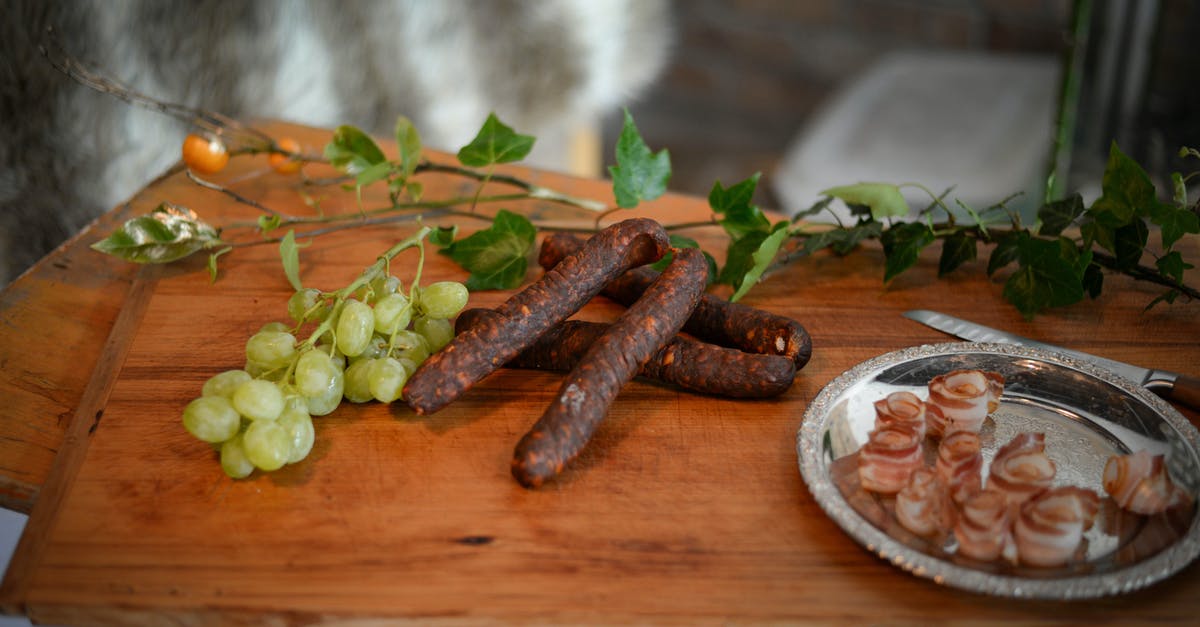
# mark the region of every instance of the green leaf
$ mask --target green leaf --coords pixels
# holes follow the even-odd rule
[[[689,248],[700,249],[700,245],[693,239],[671,233],[669,236],[669,241],[672,248]],[[715,259],[706,251],[700,250],[706,259],[708,275],[707,284],[714,282],[717,276],[717,265]],[[649,266],[652,269],[660,272],[666,268],[673,259],[673,253],[669,251],[661,259]]]
[[[793,217],[793,222],[803,218],[815,215],[827,210],[834,198],[830,196],[826,196],[812,204],[809,208],[798,212]]]
[[[1148,237],[1148,228],[1143,220],[1135,220],[1115,230],[1113,243],[1114,247],[1113,251],[1116,258],[1116,269],[1124,271],[1134,268],[1141,259]]]
[[[1100,266],[1094,263],[1090,263],[1086,268],[1082,280],[1082,285],[1090,298],[1095,299],[1101,294],[1103,286],[1104,277],[1102,269]]]
[[[709,205],[715,213],[723,216],[719,222],[732,239],[739,239],[752,231],[769,231],[771,226],[769,221],[759,208],[751,202],[762,173],[756,173],[749,178],[726,188],[719,181],[715,182],[708,197]]]
[[[285,275],[290,284],[295,291],[299,291],[303,289],[299,274],[299,258],[298,247],[295,241],[295,237],[294,230],[289,229],[280,242],[279,249]]]
[[[379,181],[387,178],[393,171],[393,164],[387,161],[384,161],[367,167],[358,173],[356,177],[355,184],[360,187],[365,187]]]
[[[1114,141],[1111,145],[1105,172],[1102,179],[1102,196],[1093,203],[1092,211],[1112,216],[1112,226],[1121,226],[1128,223],[1136,217],[1148,213],[1157,201],[1156,192],[1153,184],[1146,173],[1138,163],[1123,153]]]
[[[1079,217],[1084,213],[1085,209],[1081,195],[1077,193],[1068,197],[1047,204],[1040,208],[1037,215],[1041,225],[1038,233],[1044,236],[1057,236]]]
[[[203,221],[190,209],[168,203],[163,203],[149,213],[130,219],[106,238],[91,244],[92,249],[137,263],[168,263],[188,256],[198,251],[222,244],[217,231]]]
[[[1200,233],[1200,216],[1184,207],[1178,207],[1164,203],[1157,203],[1150,215],[1150,220],[1160,227],[1160,234],[1163,248],[1168,250],[1187,233]]]
[[[672,173],[669,154],[666,148],[654,154],[642,138],[627,108],[624,112],[624,123],[616,147],[616,157],[617,165],[608,167],[612,178],[614,195],[619,207],[624,208],[636,207],[643,200],[653,200],[665,193]]]
[[[1049,240],[1034,238],[1022,232],[1018,238],[1018,270],[1011,275],[1004,285],[1003,294],[1028,320],[1043,309],[1072,304],[1082,300],[1085,293],[1083,283],[1091,257],[1090,252],[1082,255],[1072,242],[1062,239]]]
[[[734,293],[730,298],[731,303],[739,300],[756,284],[763,273],[777,254],[783,242],[789,235],[786,228],[777,228],[765,238],[751,255],[752,264],[738,282]],[[780,224],[786,226],[786,222]]]
[[[754,231],[737,240],[732,240],[726,249],[726,261],[717,278],[717,283],[738,287],[746,274],[753,267],[754,263],[752,256],[770,233],[763,231]]]
[[[986,272],[989,277],[1002,268],[1016,261],[1018,257],[1018,244],[1021,234],[1011,234],[997,240],[996,245],[989,258],[988,266]]]
[[[1173,191],[1173,202],[1179,207],[1187,207],[1187,188],[1186,181],[1181,173],[1175,171],[1171,176]]]
[[[282,219],[279,215],[273,214],[269,214],[267,215],[260,215],[257,220],[257,222],[260,232],[264,235],[272,231],[280,226]]]
[[[943,277],[956,269],[965,262],[974,261],[977,255],[976,242],[974,238],[962,232],[956,232],[946,237],[943,241],[941,255],[939,261],[938,276]]]
[[[852,185],[835,187],[824,190],[819,194],[837,198],[850,205],[860,205],[869,207],[871,215],[875,220],[881,220],[887,217],[904,217],[911,211],[898,186],[890,184],[865,182]]]
[[[1183,275],[1186,270],[1194,268],[1194,266],[1185,262],[1179,251],[1173,251],[1157,259],[1156,266],[1162,274],[1178,283],[1183,284]]]
[[[413,174],[421,159],[422,143],[418,132],[410,120],[401,114],[397,120],[395,127],[395,135],[399,150],[399,172],[405,180]]]
[[[500,210],[493,221],[492,226],[453,243],[439,252],[447,255],[471,273],[464,285],[470,290],[507,289],[517,287],[524,279],[528,262],[528,255],[533,246],[537,230],[528,219],[521,215],[505,210]]]
[[[881,239],[886,259],[884,281],[886,283],[914,265],[918,259],[921,251],[935,240],[933,232],[924,224],[913,222],[896,224],[883,233]]]
[[[353,126],[344,125],[337,128],[330,142],[325,146],[324,155],[333,166],[355,176],[372,166],[387,161],[384,153],[370,136]]]
[[[477,135],[470,143],[459,150],[457,157],[462,164],[471,167],[484,167],[504,163],[519,161],[527,156],[533,147],[535,140],[533,136],[517,134],[513,129],[503,123],[492,113],[487,118]]]

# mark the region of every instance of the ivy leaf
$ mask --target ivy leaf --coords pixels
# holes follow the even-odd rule
[[[1038,210],[1037,217],[1041,223],[1039,234],[1046,236],[1057,236],[1080,216],[1084,213],[1085,209],[1081,195],[1077,193],[1066,198],[1046,204]]]
[[[914,265],[918,259],[921,250],[933,242],[935,238],[933,233],[925,224],[914,222],[898,223],[883,233],[881,239],[886,259],[884,282],[886,283]]]
[[[1178,207],[1164,203],[1157,203],[1150,215],[1150,220],[1159,226],[1163,248],[1168,250],[1187,233],[1200,233],[1200,216],[1183,207]]]
[[[1085,293],[1082,279],[1091,260],[1090,250],[1082,255],[1072,242],[1061,238],[1053,240],[1034,238],[1022,233],[1018,238],[1018,270],[1012,274],[1006,282],[1003,291],[1004,297],[1018,309],[1026,319],[1030,319],[1037,313],[1045,308],[1069,305],[1081,301]]]
[[[884,183],[873,183],[865,182],[852,185],[835,187],[824,190],[819,194],[837,198],[849,205],[859,205],[869,207],[872,218],[879,220],[889,217],[898,217],[907,216],[911,211],[898,186]]]
[[[344,125],[337,128],[330,142],[325,146],[324,155],[333,166],[355,176],[373,166],[385,162],[386,158],[383,152],[370,136],[354,126]]]
[[[995,247],[990,255],[986,272],[989,277],[1002,268],[1016,261],[1018,256],[1018,248],[1019,234],[1012,234],[998,239]]]
[[[222,244],[216,229],[205,223],[190,209],[164,202],[147,214],[130,219],[105,238],[92,244],[91,249],[137,263],[168,263],[188,256],[198,251]]]
[[[1182,284],[1184,271],[1195,267],[1185,262],[1179,251],[1173,251],[1161,257],[1156,261],[1156,266],[1162,274],[1172,279],[1176,282]]]
[[[1113,251],[1116,258],[1116,268],[1123,271],[1131,269],[1137,265],[1141,258],[1148,239],[1148,228],[1143,220],[1133,220],[1132,222],[1115,230],[1113,242]]]
[[[1092,211],[1098,214],[1106,214],[1113,217],[1112,226],[1121,226],[1130,222],[1138,215],[1144,215],[1158,202],[1155,189],[1147,174],[1138,163],[1123,153],[1114,141],[1111,145],[1107,164],[1102,180],[1102,196],[1093,203]]]
[[[612,178],[614,195],[619,207],[624,208],[636,207],[643,200],[654,200],[665,192],[672,173],[669,154],[666,148],[654,154],[642,138],[628,109],[624,110],[624,123],[616,147],[616,157],[617,165],[608,167]]]
[[[717,283],[739,287],[742,279],[754,264],[752,256],[769,234],[765,231],[756,231],[749,233],[741,239],[733,240],[726,249],[726,261],[717,278]]]
[[[1103,286],[1104,277],[1103,272],[1100,266],[1094,263],[1090,263],[1085,270],[1082,279],[1082,285],[1090,298],[1095,299],[1101,294]]]
[[[758,246],[750,255],[751,265],[737,281],[734,294],[730,297],[730,301],[735,302],[739,300],[756,284],[763,273],[777,254],[783,242],[789,235],[784,222],[777,224],[775,230],[764,238]]]
[[[404,116],[399,116],[396,123],[394,132],[399,150],[399,172],[405,180],[412,175],[420,161],[422,146],[419,134],[410,120]]]
[[[464,285],[470,290],[507,289],[517,287],[524,279],[528,262],[528,253],[532,249],[536,235],[536,229],[526,217],[506,210],[500,210],[494,219],[492,226],[453,243],[439,252],[447,255],[471,273]]]
[[[462,164],[471,167],[482,167],[498,164],[519,161],[528,155],[536,141],[533,136],[517,134],[514,130],[500,121],[495,114],[491,112],[476,136],[470,143],[459,150],[457,157]]]
[[[727,188],[717,181],[711,190],[708,199],[709,204],[713,211],[723,217],[719,222],[728,234],[736,240],[753,231],[770,231],[771,224],[759,208],[751,203],[761,174],[756,172],[753,176]]]
[[[976,242],[974,238],[969,236],[962,232],[956,232],[946,237],[943,241],[941,255],[939,260],[938,277],[943,277],[956,269],[965,262],[974,261],[977,256]]]
[[[303,289],[299,274],[299,258],[298,247],[295,241],[295,237],[294,230],[289,229],[287,233],[282,239],[279,247],[282,263],[286,277],[292,287],[295,291],[299,291]]]
[[[793,221],[818,214],[828,209],[829,205],[832,204],[833,198],[832,196],[826,196],[817,201],[807,209],[797,212],[793,217]]]
[[[693,239],[671,233],[669,236],[669,241],[672,248],[691,248],[700,249],[699,243]],[[718,275],[716,262],[712,255],[705,251],[701,250],[707,262],[707,267],[708,277],[706,284],[712,284]],[[652,269],[660,272],[666,268],[673,258],[673,253],[669,251],[666,255],[656,262],[648,267]]]

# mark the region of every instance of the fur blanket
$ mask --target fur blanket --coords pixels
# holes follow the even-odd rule
[[[239,118],[273,118],[329,127],[347,122],[386,136],[400,113],[412,119],[427,146],[453,150],[469,141],[491,110],[519,131],[545,138],[563,137],[567,128],[592,122],[627,103],[656,78],[665,63],[672,35],[667,0],[205,0],[183,3],[164,0],[7,0],[0,31],[0,286],[5,284],[62,241],[177,162],[185,125],[165,115],[137,107],[82,86],[54,69],[37,49],[50,25],[68,54],[130,87],[159,99],[208,109]]]

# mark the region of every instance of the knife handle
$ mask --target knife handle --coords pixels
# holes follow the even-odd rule
[[[1175,379],[1172,386],[1159,392],[1166,398],[1170,400],[1187,406],[1195,410],[1200,411],[1200,378],[1179,374]]]

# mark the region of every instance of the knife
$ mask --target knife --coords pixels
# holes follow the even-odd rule
[[[924,310],[912,310],[904,313],[906,317],[948,334],[971,341],[1023,345],[1060,353],[1105,369],[1134,382],[1165,398],[1200,411],[1200,378],[1164,370],[1149,369],[1041,342],[934,311]]]

